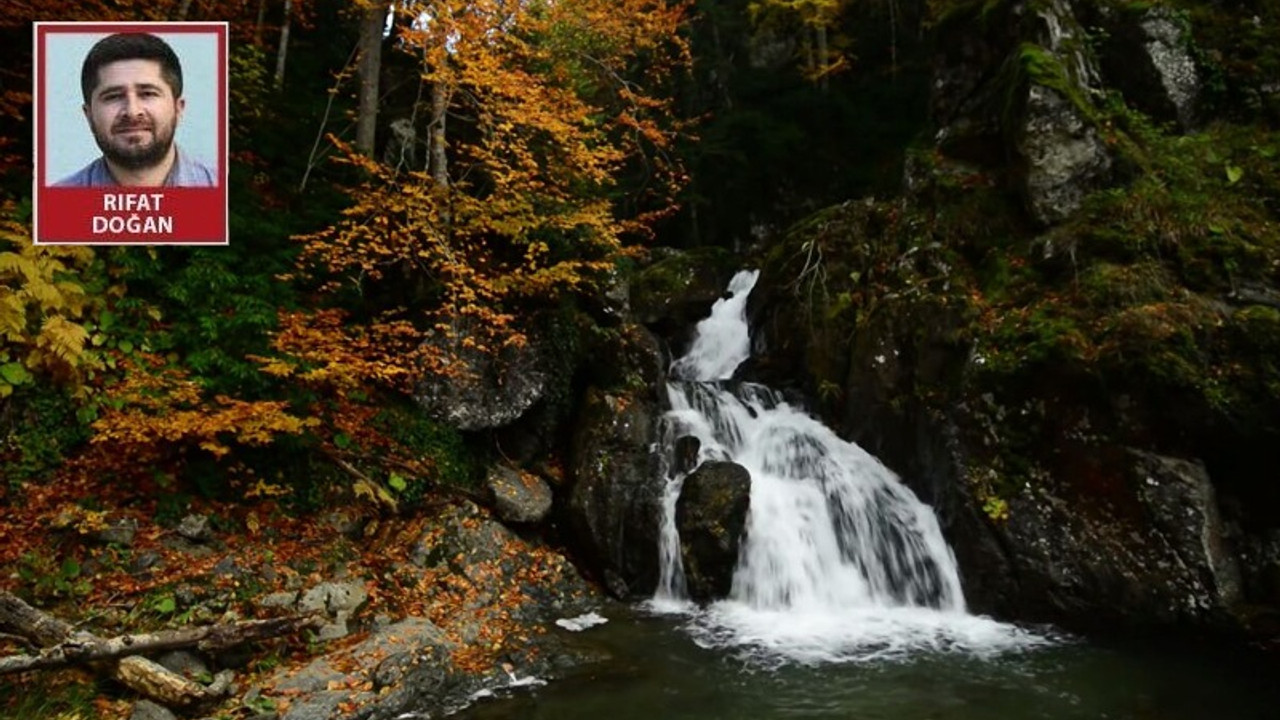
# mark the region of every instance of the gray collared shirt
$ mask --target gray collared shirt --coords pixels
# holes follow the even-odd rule
[[[210,168],[198,160],[185,154],[175,146],[177,151],[174,164],[161,186],[166,187],[213,187],[217,185],[216,175]],[[100,157],[77,172],[55,183],[55,187],[92,187],[119,186],[111,174],[104,158]]]

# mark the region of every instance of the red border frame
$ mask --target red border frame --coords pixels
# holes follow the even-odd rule
[[[228,56],[229,24],[224,22],[64,22],[35,22],[33,47],[35,51],[33,101],[35,116],[33,145],[35,161],[33,177],[33,239],[36,245],[225,245],[229,243],[228,208],[229,149],[228,144]],[[109,33],[122,31],[141,31],[167,34],[188,33],[212,34],[216,36],[218,99],[217,145],[218,183],[214,188],[52,188],[47,173],[45,141],[47,127],[45,66],[48,36],[60,33]],[[101,211],[104,196],[109,193],[163,194],[165,214],[173,218],[174,229],[172,233],[143,237],[125,232],[92,233],[92,217]]]

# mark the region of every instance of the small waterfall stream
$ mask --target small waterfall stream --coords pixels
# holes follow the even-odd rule
[[[673,468],[676,440],[691,435],[700,441],[698,461],[729,460],[744,466],[752,476],[750,512],[729,599],[698,612],[686,599],[674,509],[685,477],[669,473],[661,548],[661,581],[652,606],[659,610],[695,613],[691,627],[701,643],[719,646],[747,646],[778,658],[807,662],[844,661],[896,655],[914,648],[992,650],[1041,641],[1023,630],[967,614],[955,560],[931,511],[877,459],[785,401],[779,392],[758,384],[726,382],[749,354],[750,342],[744,308],[759,271],[742,271],[733,278],[726,294],[698,326],[690,350],[672,364],[668,393],[672,408],[663,419],[662,449]]]

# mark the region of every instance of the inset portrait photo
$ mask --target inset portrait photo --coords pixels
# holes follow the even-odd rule
[[[36,188],[35,239],[37,244],[227,244],[227,24],[223,23],[35,23]]]

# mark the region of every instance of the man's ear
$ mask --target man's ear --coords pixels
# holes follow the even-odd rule
[[[176,99],[176,120],[181,120],[183,113],[185,109],[185,97],[180,97]]]
[[[87,102],[82,105],[82,111],[86,119],[92,124],[92,120],[90,112],[90,106]]]

